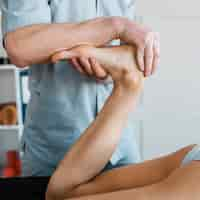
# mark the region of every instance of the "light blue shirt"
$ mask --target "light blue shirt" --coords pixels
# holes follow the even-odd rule
[[[105,101],[112,91],[112,83],[99,84],[93,79],[81,75],[71,66],[65,62],[61,62],[57,64],[48,64],[34,65],[30,67],[30,76],[29,85],[31,94],[31,98],[27,110],[26,119],[22,141],[23,147],[25,146],[25,151],[23,159],[24,171],[24,175],[50,175],[69,148],[79,137],[94,119],[103,106]],[[39,0],[2,0],[1,4],[2,12],[2,24],[3,34],[21,27],[28,25],[46,23],[78,22],[102,16],[124,16],[133,18],[134,14],[134,0]],[[120,144],[113,155],[110,161],[112,165],[134,163],[139,161],[139,152],[135,137],[134,121],[130,118],[129,122],[123,132]]]

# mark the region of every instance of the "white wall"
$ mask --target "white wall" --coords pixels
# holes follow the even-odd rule
[[[5,57],[3,58],[7,57],[7,55],[3,47],[2,36],[2,32],[0,31],[0,53],[0,57]],[[0,11],[0,25],[1,25],[1,13]],[[2,26],[0,26],[0,29],[1,31],[1,27]]]
[[[168,153],[191,143],[200,143],[200,58],[199,54],[200,50],[199,40],[200,34],[200,14],[198,10],[200,3],[199,1],[188,1],[172,0],[162,1],[156,0],[152,1],[138,0],[137,3],[137,15],[143,16],[143,22],[152,27],[155,31],[159,31],[161,36],[161,62],[156,75],[146,81],[144,94],[143,105],[139,117],[143,120],[142,133],[142,147],[144,159],[147,159]]]
[[[191,16],[200,16],[199,7],[200,9],[200,1],[198,0],[136,0],[137,6],[137,12],[139,15],[146,16]]]

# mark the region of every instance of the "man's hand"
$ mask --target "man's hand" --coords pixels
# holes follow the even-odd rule
[[[89,45],[81,45],[69,50],[61,51],[54,54],[51,59],[54,63],[60,60],[67,59],[68,59],[91,58],[97,60],[98,62],[106,72],[107,73],[111,76],[113,81],[118,84],[123,85],[130,85],[126,88],[131,88],[135,91],[138,85],[136,82],[143,80],[143,73],[139,71],[138,67],[135,61],[136,48],[130,45],[124,45],[112,47],[97,48],[93,46]],[[93,65],[91,65],[91,70],[95,69],[92,69]],[[131,87],[129,86],[132,85]]]
[[[159,34],[154,32],[147,27],[130,20],[126,18],[120,17],[112,17],[110,18],[102,19],[100,18],[95,21],[87,22],[90,23],[90,27],[83,24],[79,25],[78,27],[86,26],[87,28],[85,31],[81,29],[83,31],[88,33],[87,38],[83,38],[82,42],[91,44],[92,45],[98,47],[106,44],[114,39],[119,39],[127,44],[131,45],[136,47],[136,57],[137,63],[140,69],[144,74],[146,76],[153,74],[158,66],[160,57],[160,43]],[[96,77],[98,79],[104,79],[107,75],[106,73],[96,60],[92,59],[89,57],[77,57],[72,59],[70,58],[73,64],[76,68],[79,71],[83,74],[87,74],[87,75]],[[95,41],[92,40],[94,36],[94,31],[95,29],[95,34],[99,34],[98,28],[99,30],[101,26],[96,23],[100,20],[104,26],[107,22],[111,27],[111,33],[108,34],[106,31],[97,36],[98,40],[95,37]],[[74,47],[80,46],[80,42],[76,45],[74,45],[70,48],[65,48],[65,50],[69,50]],[[74,34],[80,33],[77,30]],[[92,29],[90,28],[95,26],[96,27]],[[85,34],[81,34],[82,37]]]
[[[116,28],[117,32],[116,35],[116,39],[118,38],[117,37],[122,41],[130,45],[132,45],[137,48],[136,58],[139,69],[143,72],[145,77],[152,75],[156,70],[159,64],[160,58],[160,38],[159,33],[155,32],[154,32],[149,28],[143,25],[135,23],[135,22],[130,20],[126,18],[113,18],[114,23],[113,23]],[[94,60],[92,63],[90,58],[86,59],[87,58],[82,58],[78,59],[74,59],[73,63],[76,67],[82,73],[101,79],[107,77],[106,73],[97,61]],[[94,69],[96,69],[96,73],[95,74]]]
[[[135,47],[137,52],[136,54],[136,58],[139,69],[143,72],[145,77],[152,75],[156,70],[158,66],[160,58],[160,40],[159,33],[154,32],[149,28],[140,24],[138,24],[126,18],[114,18],[114,23],[113,23],[117,30],[116,35],[116,40],[118,37],[122,41],[126,43]],[[91,58],[87,58],[81,57],[83,58],[75,58],[71,60],[73,64],[80,73],[95,77],[98,79],[105,79],[107,76],[106,72],[96,60]]]
[[[107,73],[95,58],[89,58],[85,57],[75,58],[75,57],[70,60],[72,65],[76,68],[76,70],[80,72],[82,74],[90,77],[94,77],[99,81],[106,79],[108,75]]]
[[[149,75],[153,74],[158,66],[160,57],[160,41],[159,34],[149,29],[149,28],[126,19],[121,19],[124,20],[124,26],[123,31],[119,34],[120,39],[129,44],[135,45],[137,49],[137,60],[140,70],[143,71],[145,76],[149,76]]]

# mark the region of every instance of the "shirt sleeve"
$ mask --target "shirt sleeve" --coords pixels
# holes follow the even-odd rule
[[[7,32],[10,32],[15,30],[18,28],[23,27],[29,25],[45,23],[50,23],[51,21],[51,15],[50,8],[48,4],[48,0],[1,0],[0,3],[1,8],[2,12],[2,30],[3,38]]]

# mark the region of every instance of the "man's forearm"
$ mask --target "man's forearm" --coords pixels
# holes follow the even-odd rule
[[[120,21],[117,17],[109,17],[105,18],[98,18],[80,23],[43,24],[33,25],[21,28],[7,34],[5,38],[5,45],[8,55],[13,63],[20,67],[28,66],[32,64],[41,63],[48,61],[49,57],[56,51],[60,49],[69,49],[80,44],[85,44],[85,43],[97,46],[103,45],[112,40],[118,38],[118,35],[122,28],[122,25]]]

